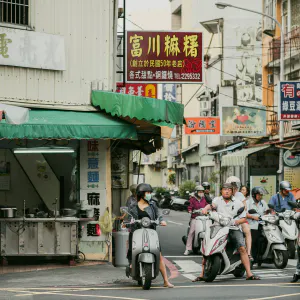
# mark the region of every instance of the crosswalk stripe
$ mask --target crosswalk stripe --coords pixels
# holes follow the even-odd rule
[[[179,271],[182,272],[187,273],[200,272],[201,270],[201,265],[197,263],[192,260],[175,260],[174,263],[180,267]]]

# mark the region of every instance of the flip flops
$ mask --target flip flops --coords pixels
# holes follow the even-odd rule
[[[253,275],[247,278],[245,279],[248,280],[260,280],[260,277]]]
[[[195,280],[194,280],[191,282],[196,282],[205,281],[203,277],[198,276]]]

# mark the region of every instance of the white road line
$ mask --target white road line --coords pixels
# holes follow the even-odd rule
[[[297,260],[295,259],[291,259],[288,261],[288,265],[296,266],[297,264]]]
[[[166,258],[187,258],[185,259],[194,258],[199,258],[200,260],[201,256],[200,255],[196,256],[192,256],[191,255],[187,256],[163,256]]]
[[[191,260],[175,260],[174,263],[180,267],[180,272],[189,273],[198,272],[200,273],[202,268],[201,264],[199,264]]]
[[[197,276],[190,274],[181,274],[188,279],[193,281],[194,280],[198,277]]]
[[[171,221],[168,221],[168,223],[170,223],[183,226],[184,224]]]

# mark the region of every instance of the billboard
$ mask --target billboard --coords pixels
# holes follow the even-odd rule
[[[228,107],[222,107],[221,114],[221,136],[266,136],[266,111],[264,107],[261,109],[257,108],[243,107],[232,106]]]
[[[165,31],[126,31],[126,82],[130,83],[149,82],[158,82],[162,83],[166,82],[179,83],[199,83],[203,82],[203,44],[201,32],[187,32]]]
[[[280,100],[279,103],[279,119],[282,120],[300,120],[300,82],[294,82],[289,81],[285,82],[280,82],[279,89]]]
[[[185,128],[185,134],[188,135],[199,134],[203,135],[220,134],[220,118],[218,117],[194,117],[192,118],[185,118],[186,123]]]
[[[137,84],[127,84],[123,85],[123,83],[117,83],[117,87],[116,92],[119,93],[128,94],[138,96],[154,98],[157,98],[157,85],[155,84],[145,84],[141,83]]]

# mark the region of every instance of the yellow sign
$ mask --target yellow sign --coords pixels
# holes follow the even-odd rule
[[[298,188],[300,188],[300,167],[293,168],[289,167],[284,167],[284,180],[289,181],[292,186],[293,189]]]

